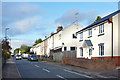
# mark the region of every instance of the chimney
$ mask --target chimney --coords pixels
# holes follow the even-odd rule
[[[54,35],[54,32],[51,32],[51,35]]]
[[[62,25],[57,28],[57,32],[61,31],[63,29]]]

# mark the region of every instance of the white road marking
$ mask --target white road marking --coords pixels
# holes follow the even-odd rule
[[[100,75],[96,75],[102,78],[109,78],[101,75]],[[114,78],[113,76],[112,78]]]
[[[44,68],[43,69],[44,71],[49,72],[50,72],[50,71]]]
[[[68,80],[63,77],[59,75],[56,75],[56,76],[65,80]]]
[[[92,78],[92,77],[85,75],[75,72],[64,69],[64,71],[65,71],[78,75],[83,76],[88,78]]]
[[[40,66],[36,65],[34,66],[38,67]]]

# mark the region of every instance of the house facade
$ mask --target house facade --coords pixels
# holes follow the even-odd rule
[[[53,41],[54,43],[54,50],[53,48],[54,53],[58,52],[67,51],[73,51],[77,50],[77,46],[79,46],[78,43],[80,42],[77,42],[77,38],[76,38],[72,35],[77,31],[83,28],[82,26],[75,22],[74,23],[68,26],[63,29],[61,29],[58,31],[53,35],[54,37]]]
[[[79,46],[79,43],[77,39],[74,35],[75,32],[83,28],[82,26],[75,22],[75,23],[72,24],[68,26],[62,30],[62,37],[61,35],[62,43],[62,51],[72,51],[77,50],[77,46]]]
[[[120,40],[119,42],[120,38],[120,35],[117,34],[120,34],[120,23],[118,23],[120,18],[120,10],[119,10],[115,12],[107,16],[106,16],[90,25],[85,28],[81,29],[80,31],[76,32],[77,38],[77,39],[79,42],[79,47],[77,47],[77,58],[95,59],[105,59],[112,58],[116,59],[116,64],[119,65],[120,65]]]
[[[72,24],[63,29],[63,27],[61,26],[59,26],[56,33],[54,33],[52,32],[50,36],[43,40],[42,42],[31,48],[31,51],[39,55],[45,55],[49,56],[51,54],[58,52],[66,51],[75,50],[77,49],[77,45],[76,44],[80,43],[76,41],[78,40],[75,38],[73,38],[73,34],[77,31],[83,28],[79,25],[79,24],[75,22],[75,23]]]

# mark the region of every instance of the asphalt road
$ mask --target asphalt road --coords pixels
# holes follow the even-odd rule
[[[28,61],[27,59],[17,60],[14,59],[18,68],[18,70],[22,78],[36,78],[40,79],[39,78],[43,79],[44,77],[44,79],[47,78],[47,79],[52,78],[65,80],[69,80],[74,78],[79,79],[79,78],[86,79],[91,78],[91,77],[84,74],[68,70],[65,69],[57,66],[41,62],[42,61],[37,62],[33,61]]]

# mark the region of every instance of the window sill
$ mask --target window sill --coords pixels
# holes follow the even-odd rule
[[[104,33],[102,33],[98,35],[98,37],[104,35]]]
[[[87,37],[89,38],[93,37],[91,36]]]
[[[84,40],[79,40],[79,42],[80,42]]]

